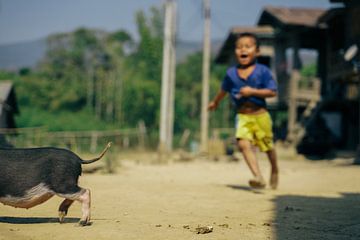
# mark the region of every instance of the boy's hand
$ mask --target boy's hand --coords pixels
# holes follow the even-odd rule
[[[243,97],[248,97],[252,96],[254,92],[254,88],[252,88],[247,86],[242,88],[241,88],[239,92],[239,94]]]
[[[216,109],[218,105],[215,101],[211,101],[208,106],[208,110],[211,110],[209,111],[214,110]]]

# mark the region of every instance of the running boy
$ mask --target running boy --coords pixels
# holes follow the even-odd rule
[[[257,146],[261,151],[266,153],[271,165],[271,170],[270,185],[272,189],[276,189],[278,184],[278,167],[276,153],[273,143],[272,122],[271,118],[267,110],[265,98],[274,97],[277,93],[277,85],[269,69],[264,65],[256,63],[256,59],[259,54],[259,43],[257,37],[251,33],[241,33],[235,43],[235,56],[239,64],[228,69],[222,83],[220,90],[214,98],[209,104],[208,109],[215,110],[222,99],[229,93],[237,111],[236,120],[236,137],[239,148],[254,177],[255,178],[249,180],[249,185],[254,188],[265,188],[266,183],[260,170],[253,146]]]

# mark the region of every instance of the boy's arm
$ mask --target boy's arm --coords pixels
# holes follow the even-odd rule
[[[239,94],[240,92],[241,97],[248,97],[253,96],[263,98],[275,97],[277,95],[276,91],[274,91],[270,89],[260,89],[252,88],[247,86],[242,88],[241,87]]]
[[[209,104],[208,106],[208,110],[215,110],[217,107],[220,101],[226,96],[227,92],[222,89],[221,89],[214,98]]]

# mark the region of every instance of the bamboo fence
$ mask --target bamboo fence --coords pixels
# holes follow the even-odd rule
[[[104,147],[108,142],[112,142],[115,148],[124,149],[145,149],[146,145],[146,129],[143,123],[136,128],[100,131],[48,131],[45,127],[29,128],[0,129],[0,135],[2,140],[13,146],[18,148],[37,147],[49,146],[56,147],[61,147],[73,150],[93,153]]]

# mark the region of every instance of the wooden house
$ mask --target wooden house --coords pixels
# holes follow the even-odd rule
[[[263,9],[258,21],[258,26],[270,26],[274,28],[275,32],[274,36],[275,64],[276,77],[279,85],[279,102],[286,106],[287,110],[287,129],[286,140],[296,146],[306,133],[305,124],[316,109],[321,98],[320,87],[321,89],[321,82],[320,71],[326,60],[320,56],[326,29],[318,25],[318,19],[326,13],[327,9],[292,8],[288,8],[268,6]],[[305,78],[299,74],[303,66],[303,62],[300,55],[300,50],[310,50],[317,53],[316,65],[319,67],[316,76]]]
[[[355,69],[354,63],[359,64],[360,60],[359,52],[354,58],[352,62],[345,61],[344,54],[351,45],[356,44],[360,49],[360,2],[357,0],[330,0],[330,3],[344,4],[330,9],[318,19],[318,25],[325,30],[322,34],[322,42],[320,50],[320,57],[322,63],[319,74],[322,84],[320,114],[337,140],[336,148],[344,150],[353,150],[358,149],[358,156],[360,156],[360,109],[359,111],[360,103],[360,81],[359,68]]]
[[[289,47],[293,50],[292,58],[293,66],[289,77],[286,73],[282,68],[276,68],[278,81],[287,89],[287,94],[281,94],[288,103],[288,126],[287,139],[296,144],[299,152],[307,154],[325,154],[333,150],[355,150],[359,142],[359,75],[354,73],[353,64],[344,61],[344,53],[349,46],[353,44],[360,46],[360,2],[355,0],[329,0],[333,3],[344,3],[342,6],[326,10],[320,9],[285,8],[271,7],[265,7],[258,21],[258,25],[269,25],[273,27],[276,33],[274,37],[277,66],[282,66],[281,62],[286,58],[284,53]],[[317,77],[320,82],[315,79],[309,81],[313,88],[305,91],[299,87],[300,77],[298,72],[302,66],[298,53],[300,49],[314,49],[317,53]]]

